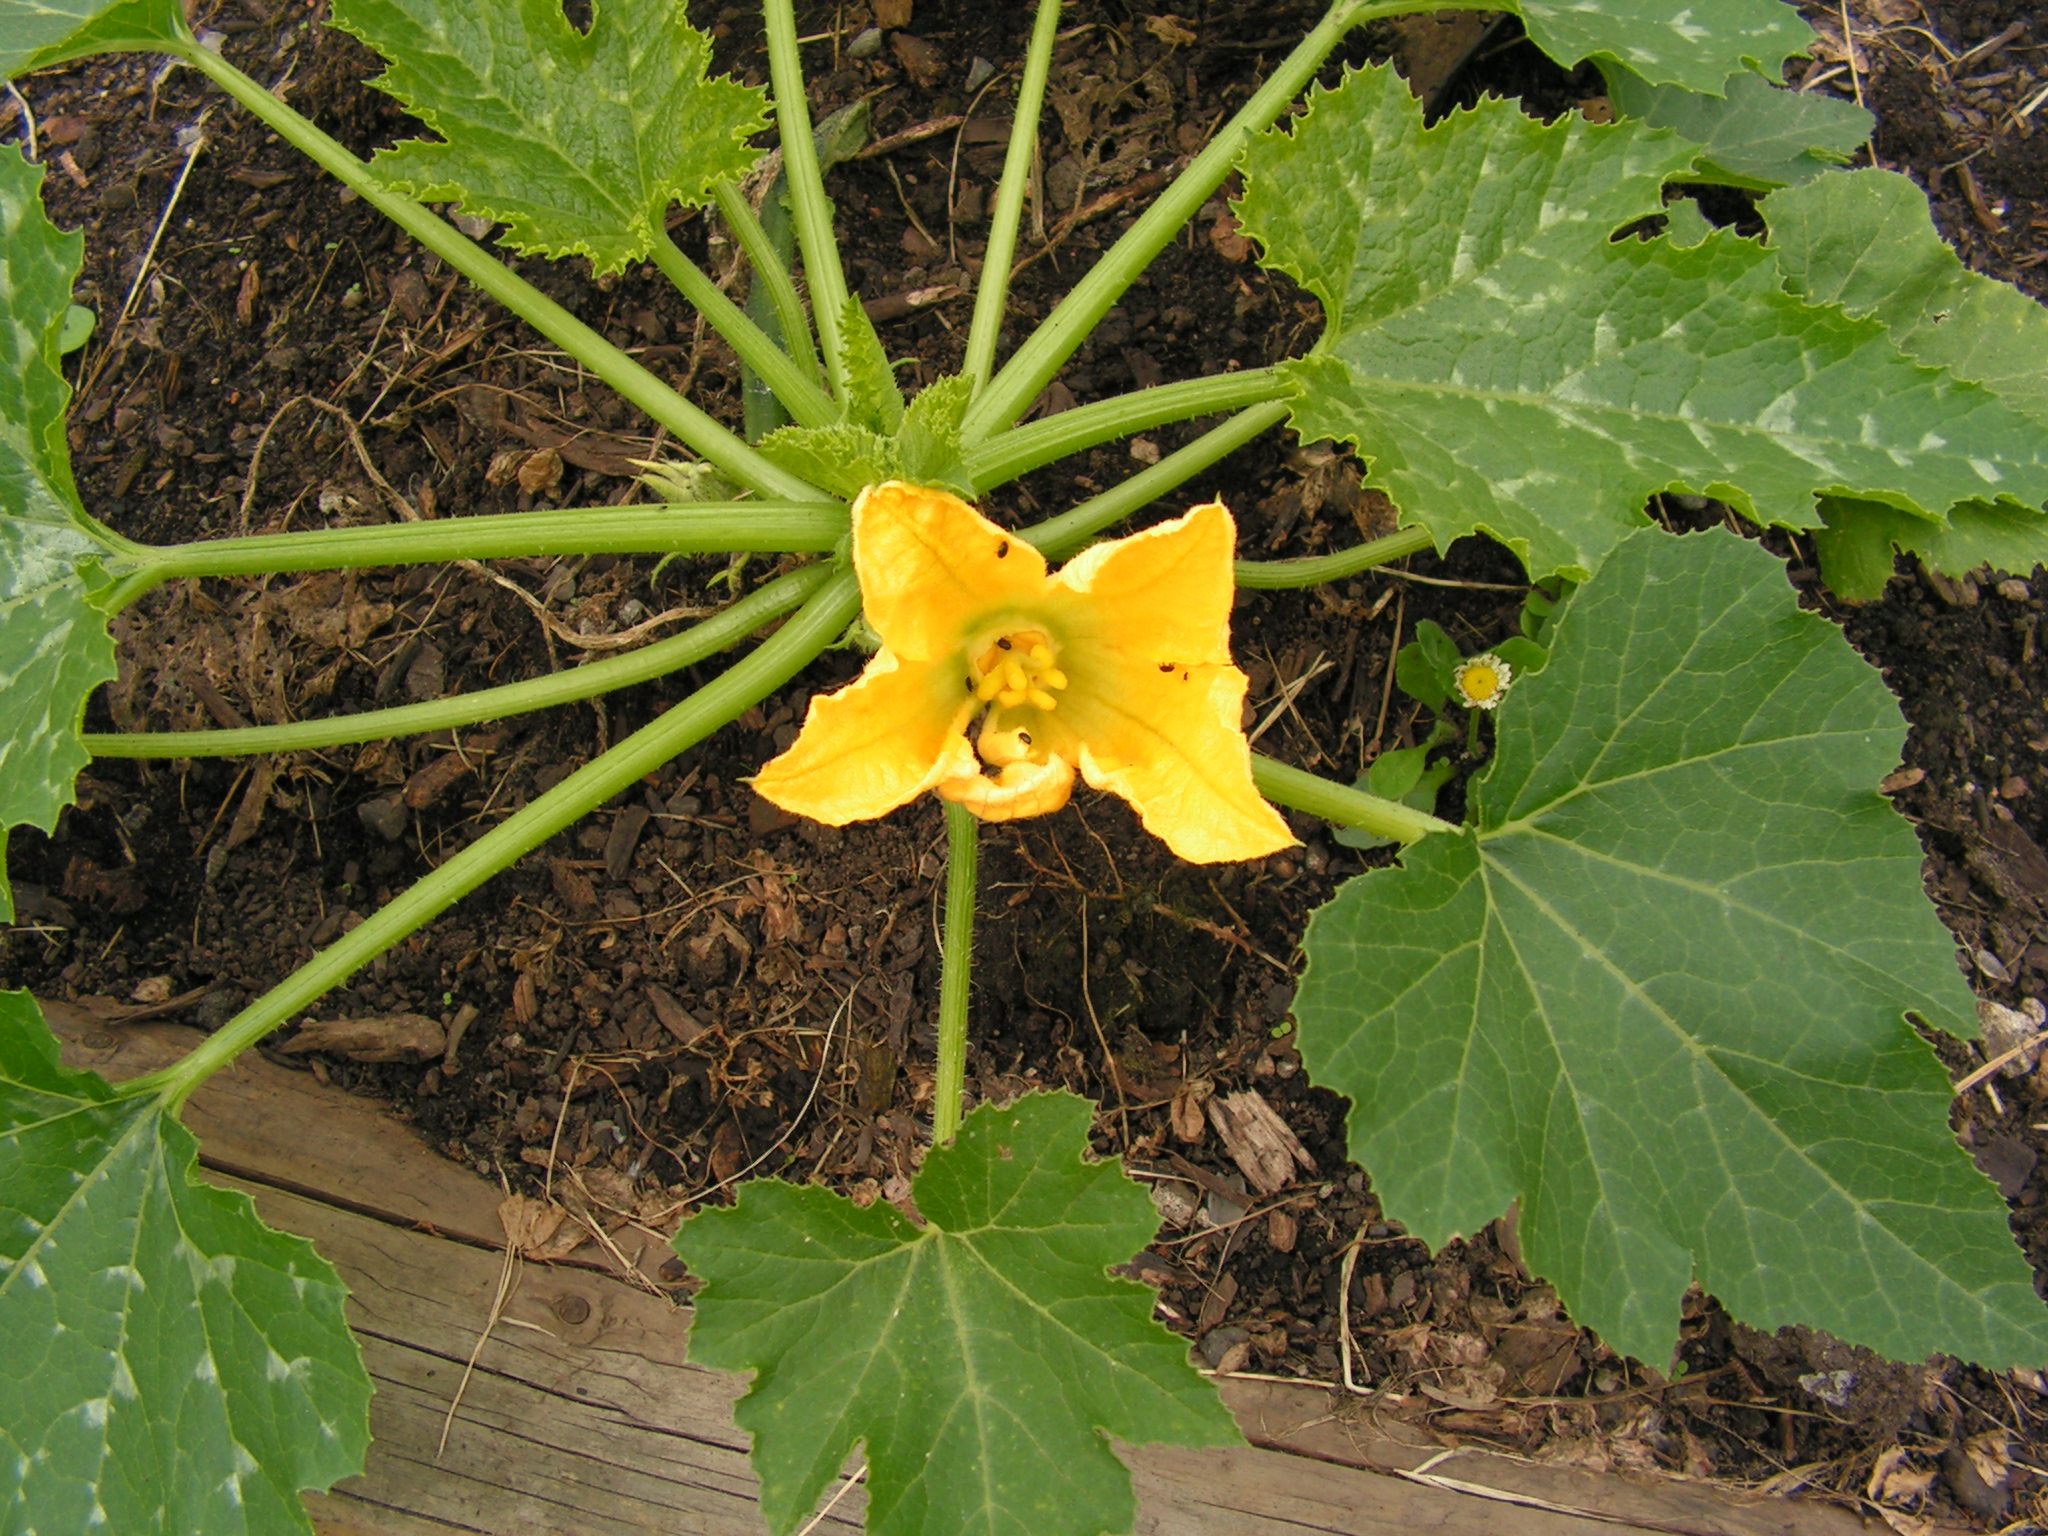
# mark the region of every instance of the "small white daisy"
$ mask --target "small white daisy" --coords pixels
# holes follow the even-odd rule
[[[1490,652],[1464,660],[1456,667],[1453,674],[1453,682],[1461,702],[1472,708],[1491,710],[1497,707],[1513,682],[1513,674],[1510,665]]]

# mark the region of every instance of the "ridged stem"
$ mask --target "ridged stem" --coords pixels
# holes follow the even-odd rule
[[[212,730],[83,734],[82,743],[95,757],[138,759],[240,756],[310,750],[457,728],[582,700],[662,677],[722,652],[803,603],[832,574],[831,566],[819,563],[778,578],[691,629],[633,651],[549,675],[444,698],[344,716],[276,725]]]
[[[759,454],[637,362],[420,203],[389,190],[370,166],[211,50],[194,43],[178,55],[229,94],[267,126],[356,193],[480,289],[572,355],[600,379],[732,479],[764,496],[797,501],[824,501],[832,498]]]
[[[1019,87],[1013,124],[990,223],[962,371],[973,380],[977,392],[989,378],[1003,318],[1025,192],[1038,137],[1038,129],[1061,9],[1060,0],[1039,0]]]
[[[978,821],[961,806],[948,802],[945,807],[948,842],[947,880],[938,1025],[938,1050],[933,1111],[935,1146],[952,1141],[963,1118],[964,1079],[975,909],[978,887]]]
[[[785,626],[725,673],[547,791],[434,869],[239,1013],[177,1063],[122,1086],[122,1095],[163,1094],[173,1110],[204,1080],[299,1011],[547,839],[776,691],[833,641],[859,610],[859,591],[851,573],[840,573],[827,582]]]

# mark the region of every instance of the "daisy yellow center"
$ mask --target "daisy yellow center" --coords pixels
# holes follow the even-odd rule
[[[1464,661],[1454,670],[1453,681],[1461,699],[1467,706],[1490,711],[1498,705],[1513,679],[1512,670],[1506,662],[1489,653]]]
[[[1491,667],[1481,664],[1468,669],[1460,680],[1462,688],[1470,698],[1477,702],[1492,698],[1500,686],[1498,673]]]

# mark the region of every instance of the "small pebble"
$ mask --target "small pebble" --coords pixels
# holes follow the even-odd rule
[[[364,802],[357,809],[358,817],[367,828],[387,842],[395,842],[404,834],[410,818],[401,796],[392,795]]]
[[[2031,588],[2026,581],[2015,578],[2009,578],[1997,582],[1996,591],[2000,597],[2013,602],[2027,602],[2031,600]]]
[[[1224,1369],[1224,1360],[1237,1349],[1249,1345],[1249,1331],[1238,1325],[1225,1325],[1211,1330],[1202,1340],[1198,1348],[1213,1369]]]
[[[1225,1227],[1243,1219],[1247,1212],[1247,1206],[1212,1190],[1208,1194],[1202,1206],[1204,1218],[1212,1227]]]
[[[858,60],[876,57],[879,53],[883,39],[882,28],[870,26],[859,33],[848,46],[847,53],[849,58]]]
[[[2026,797],[2030,792],[2030,786],[2025,778],[2018,776],[2010,776],[2001,784],[1999,793],[2003,799],[2014,800]]]

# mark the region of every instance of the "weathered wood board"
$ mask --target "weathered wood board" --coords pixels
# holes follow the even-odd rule
[[[350,1318],[377,1386],[367,1471],[308,1503],[322,1536],[758,1536],[764,1529],[733,1408],[741,1383],[687,1363],[689,1311],[587,1264],[515,1265],[511,1293],[448,1422],[448,1410],[507,1272],[495,1187],[436,1155],[381,1110],[251,1054],[200,1090],[185,1111],[212,1178],[250,1191],[267,1221],[313,1239],[352,1288]],[[1229,1379],[1221,1386],[1252,1445],[1223,1453],[1122,1447],[1140,1495],[1139,1531],[1150,1536],[1414,1536],[1586,1536],[1845,1536],[1868,1529],[1848,1511],[1816,1503],[1746,1499],[1700,1483],[1602,1476],[1462,1448],[1450,1454],[1409,1425],[1375,1425],[1344,1395],[1306,1386]],[[73,1009],[49,1007],[68,1062],[120,1079],[153,1069],[188,1050],[197,1034],[172,1025],[103,1025]],[[814,1526],[818,1534],[859,1531],[863,1492],[855,1485]]]

